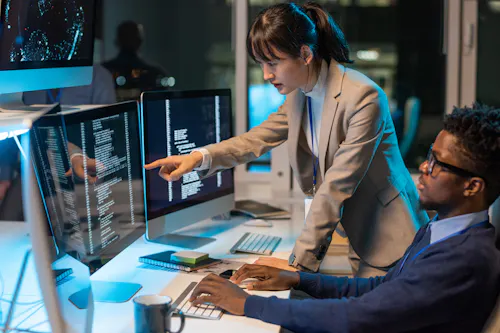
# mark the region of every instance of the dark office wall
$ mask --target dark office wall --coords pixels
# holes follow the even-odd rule
[[[116,27],[124,20],[133,20],[143,24],[145,31],[145,40],[141,52],[145,59],[163,67],[169,76],[176,77],[176,89],[194,89],[211,88],[206,86],[209,65],[208,53],[213,44],[231,40],[231,8],[222,0],[145,0],[141,1],[133,0],[104,0],[103,14],[104,59],[108,60],[118,54],[114,43]]]
[[[476,92],[477,100],[493,106],[500,107],[500,54],[500,12],[492,10],[486,0],[481,0],[479,3],[478,28],[477,73],[477,87]]]
[[[446,56],[442,54],[442,42],[443,6],[442,1],[405,0],[397,2],[398,18],[396,30],[397,36],[398,68],[395,80],[400,84],[397,88],[403,96],[400,96],[403,101],[409,96],[417,96],[421,101],[421,109],[423,114],[442,114],[444,109],[446,74],[445,70]]]

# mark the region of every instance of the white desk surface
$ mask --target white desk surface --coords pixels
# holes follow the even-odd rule
[[[245,232],[253,232],[279,236],[283,239],[272,256],[287,259],[293,248],[296,239],[302,230],[304,218],[303,196],[289,192],[276,193],[271,191],[269,185],[239,185],[236,195],[237,199],[250,198],[282,207],[292,213],[292,220],[273,220],[273,227],[250,227],[242,225],[247,218],[239,217],[228,220],[208,220],[199,222],[178,231],[183,234],[217,238],[218,240],[195,250],[209,253],[212,258],[219,258],[233,261],[253,263],[259,256],[244,254],[230,254],[229,250]],[[205,275],[198,273],[172,272],[140,263],[137,259],[141,256],[169,250],[180,250],[179,248],[147,242],[143,236],[92,275],[91,280],[122,282],[133,282],[141,284],[142,288],[135,296],[150,294],[169,295],[174,301],[192,281],[200,281]],[[280,327],[245,317],[235,316],[225,313],[220,320],[210,320],[186,318],[184,332],[236,332],[240,333],[279,332]],[[94,303],[93,332],[134,332],[134,306],[132,300],[125,303],[106,303],[98,302]],[[69,312],[78,317],[76,308],[63,296],[63,310],[67,320]],[[289,292],[255,292],[251,294],[285,298],[289,297]],[[339,266],[340,270],[348,268],[347,258],[332,263]],[[63,283],[64,289],[73,288],[77,279]],[[177,327],[178,319],[174,319],[173,330]],[[26,238],[25,233],[20,233],[20,235]],[[21,243],[27,248],[29,244]]]
[[[193,235],[216,238],[218,240],[195,250],[209,253],[211,257],[251,263],[257,259],[258,255],[238,254],[233,255],[228,252],[236,241],[246,232],[254,232],[279,236],[283,238],[273,255],[287,260],[296,239],[303,227],[303,202],[302,198],[275,195],[275,199],[271,200],[272,194],[263,187],[252,187],[260,192],[259,198],[252,197],[263,202],[271,202],[292,212],[292,220],[273,220],[273,227],[249,227],[242,225],[247,218],[234,218],[228,221],[203,221],[177,231],[185,235]],[[205,275],[197,273],[172,272],[159,269],[155,269],[137,262],[140,256],[168,250],[180,250],[178,248],[146,242],[144,238],[140,238],[91,277],[96,280],[133,282],[140,283],[143,287],[136,295],[153,294],[167,295],[175,300],[192,281],[200,281]],[[186,318],[186,324],[183,332],[250,332],[254,333],[263,332],[279,332],[280,327],[252,319],[225,313],[220,320],[209,320],[190,318]],[[134,332],[133,303],[129,302],[120,304],[95,303],[93,327],[93,332]],[[251,292],[256,295],[269,296],[274,295],[278,297],[287,298],[290,292]],[[236,194],[241,198],[249,196]]]

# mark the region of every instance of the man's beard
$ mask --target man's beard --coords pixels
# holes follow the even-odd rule
[[[421,210],[437,210],[438,208],[436,204],[427,202],[426,204],[424,201],[424,203],[419,200],[418,204],[418,208]]]

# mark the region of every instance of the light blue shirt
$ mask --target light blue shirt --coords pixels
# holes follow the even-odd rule
[[[99,105],[104,105],[116,103],[116,96],[114,82],[113,78],[110,72],[102,66],[95,64],[93,67],[93,77],[91,85],[83,86],[62,88],[59,101],[61,105],[88,105],[92,104]],[[23,100],[26,105],[39,104],[51,104],[56,102],[48,99],[47,90],[43,90],[39,91],[23,92]]]
[[[457,216],[441,220],[439,220],[437,215],[428,225],[431,229],[431,234],[430,245],[442,239],[467,228],[473,225],[489,220],[488,209],[480,212],[462,215]]]

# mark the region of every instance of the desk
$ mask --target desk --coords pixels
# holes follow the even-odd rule
[[[273,256],[287,260],[293,248],[296,239],[302,231],[304,215],[303,195],[289,192],[273,193],[268,185],[253,185],[249,186],[238,186],[236,195],[238,199],[256,199],[263,202],[269,202],[290,211],[292,215],[291,220],[273,220],[273,227],[250,227],[242,225],[247,218],[237,217],[230,220],[205,220],[177,231],[182,234],[217,238],[217,240],[196,250],[209,253],[211,257],[251,264],[260,256],[244,254],[230,254],[229,250],[245,232],[253,232],[279,236],[283,238]],[[148,242],[142,237],[92,275],[91,280],[140,283],[143,287],[135,296],[149,294],[169,295],[174,301],[192,281],[199,281],[205,276],[199,273],[172,272],[145,265],[137,261],[140,256],[168,250],[179,251],[179,248]],[[191,318],[186,318],[185,332],[221,332],[242,333],[279,332],[280,327],[249,318],[230,315],[226,313],[217,321]],[[133,302],[131,300],[125,303],[94,303],[93,318],[93,332],[134,332]],[[83,317],[77,308],[67,300],[68,290],[74,290],[78,277],[63,284],[58,290],[63,286],[62,299],[65,318],[74,318],[71,323],[74,328]],[[289,291],[277,292],[264,292],[252,291],[252,294],[285,298],[289,297]],[[350,269],[347,258],[343,257],[335,261],[340,270]],[[22,230],[17,235],[27,238]]]
[[[243,254],[230,254],[229,250],[232,246],[245,232],[254,232],[280,236],[282,240],[273,255],[280,258],[287,259],[303,226],[303,199],[299,197],[277,196],[271,202],[292,212],[292,220],[273,220],[273,227],[249,227],[242,225],[247,218],[237,218],[219,221],[209,220],[196,223],[180,230],[178,232],[187,235],[193,235],[216,238],[218,240],[196,250],[209,253],[211,257],[251,263],[260,256]],[[148,268],[137,261],[140,256],[168,250],[180,250],[177,248],[146,242],[144,238],[140,238],[93,275],[92,279],[108,281],[123,281],[140,283],[143,287],[137,295],[152,294],[169,295],[174,301],[192,281],[200,281],[204,275],[195,273],[171,272],[165,270]],[[248,318],[226,314],[218,321],[190,318],[186,318],[186,324],[184,332],[250,332],[254,333],[263,332],[279,332],[279,326],[269,324]],[[94,332],[133,332],[134,323],[133,314],[133,302],[121,303],[122,304],[95,303],[93,327]],[[267,296],[273,295],[286,299],[289,295],[288,291],[282,292],[251,292],[256,295]],[[262,196],[258,199],[267,202],[266,194]],[[245,197],[241,194],[239,199]]]

